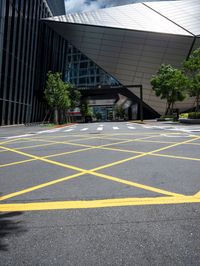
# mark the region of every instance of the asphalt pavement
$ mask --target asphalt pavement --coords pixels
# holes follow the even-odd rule
[[[112,265],[200,265],[200,125],[186,126],[178,124],[147,121],[143,124],[128,122],[105,122],[82,124],[75,124],[57,128],[36,126],[5,127],[0,129],[0,265]]]

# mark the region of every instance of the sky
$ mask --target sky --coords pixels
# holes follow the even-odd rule
[[[151,0],[65,0],[65,5],[67,14],[68,13],[72,13],[76,12],[89,11],[101,8],[110,7],[115,6],[128,4],[133,3],[148,1],[153,1]],[[161,1],[163,0],[158,0]]]

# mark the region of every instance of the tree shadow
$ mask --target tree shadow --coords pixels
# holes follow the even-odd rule
[[[18,220],[18,216],[19,216],[24,212],[10,212],[8,213],[0,213],[0,251],[8,251],[8,240],[7,238],[11,235],[18,235],[23,233],[27,231],[24,226],[22,222],[23,221]]]

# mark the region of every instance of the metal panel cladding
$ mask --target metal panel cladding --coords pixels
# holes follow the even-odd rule
[[[183,0],[181,1],[170,1],[160,2],[146,3],[145,5],[151,8],[163,16],[172,21],[183,28],[195,35],[200,35],[200,1],[198,0]]]

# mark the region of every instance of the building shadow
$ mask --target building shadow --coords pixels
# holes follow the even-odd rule
[[[19,220],[19,216],[22,215],[22,212],[11,212],[7,213],[0,213],[0,252],[3,251],[8,251],[9,247],[9,238],[11,235],[15,235],[15,236],[26,232],[27,231],[24,226],[23,222]]]

